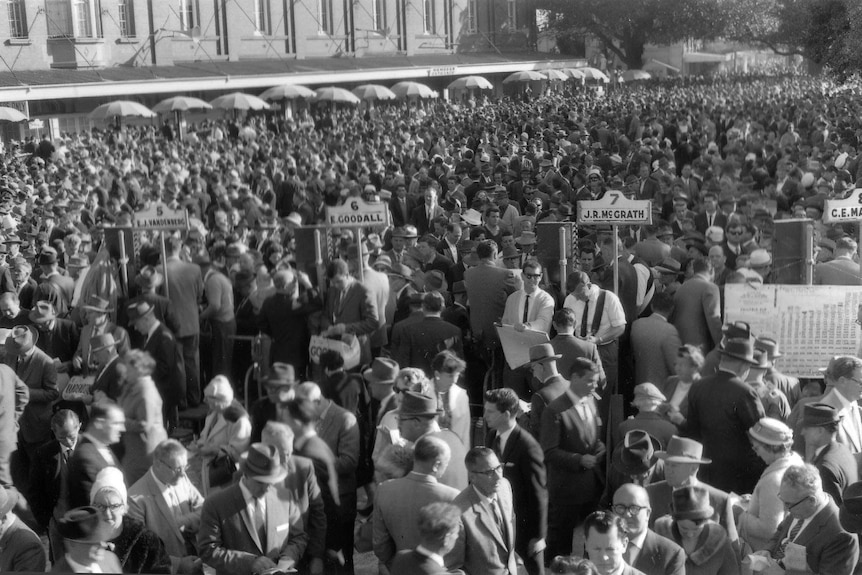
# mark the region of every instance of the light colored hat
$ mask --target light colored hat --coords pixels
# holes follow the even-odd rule
[[[749,265],[752,267],[766,266],[772,264],[772,258],[767,250],[763,249],[756,249],[752,251],[749,257]]]
[[[667,401],[666,397],[654,384],[647,382],[635,386],[634,391],[634,398],[636,402],[639,399],[649,399],[661,401]]]
[[[123,472],[117,467],[110,466],[99,471],[93,484],[90,491],[90,503],[93,503],[97,494],[102,490],[109,489],[117,492],[124,504],[127,500],[127,491]]]
[[[213,397],[222,399],[226,401],[233,401],[234,397],[234,391],[228,379],[224,376],[218,375],[212,379],[204,390],[205,396]]]
[[[713,243],[720,243],[724,241],[725,234],[723,229],[718,226],[711,226],[706,229],[705,235],[708,240]]]
[[[784,423],[774,418],[764,417],[748,430],[749,436],[764,444],[771,445],[783,445],[793,440],[793,431]]]

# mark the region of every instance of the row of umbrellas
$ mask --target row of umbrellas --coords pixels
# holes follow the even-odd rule
[[[439,93],[426,85],[415,81],[402,81],[389,88],[376,84],[365,84],[350,90],[333,86],[313,90],[304,86],[289,84],[270,88],[258,96],[237,92],[221,96],[209,102],[188,96],[176,96],[160,101],[151,109],[134,101],[120,100],[98,106],[89,116],[93,119],[107,119],[121,117],[136,117],[151,118],[161,113],[174,113],[196,110],[220,109],[225,110],[265,110],[271,107],[269,101],[280,101],[301,99],[322,102],[357,104],[363,101],[372,101],[416,98],[423,99],[439,97]],[[571,80],[610,82],[609,77],[596,68],[576,68],[549,69],[541,71],[522,71],[511,74],[503,80],[504,84],[522,83],[538,81],[564,81]],[[463,76],[448,84],[448,90],[491,90],[494,86],[482,76]],[[0,107],[0,120],[13,121],[22,121],[27,118],[16,110],[9,108],[7,113]],[[624,81],[647,79],[651,75],[639,70],[628,70],[622,76]]]

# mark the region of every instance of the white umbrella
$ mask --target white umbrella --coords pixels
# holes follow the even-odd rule
[[[485,78],[481,76],[465,76],[456,79],[448,85],[448,90],[463,89],[472,89],[489,90],[493,89],[493,84]]]
[[[642,80],[647,80],[651,78],[651,74],[645,71],[641,70],[634,69],[630,69],[623,72],[621,76],[624,81],[627,82]]]
[[[315,90],[316,94],[316,101],[326,101],[336,103],[358,104],[362,101],[351,92],[343,88],[331,86],[329,87],[319,88]]]
[[[396,94],[388,88],[384,86],[376,84],[365,84],[357,87],[352,90],[352,93],[360,99],[365,101],[386,100],[392,100],[397,98]]]
[[[227,110],[265,110],[270,109],[270,105],[259,97],[248,94],[238,92],[234,92],[223,96],[218,97],[210,102],[213,108]]]
[[[541,70],[541,73],[546,76],[548,80],[555,81],[566,81],[569,77],[567,74],[560,70],[554,69]]]
[[[8,107],[0,107],[0,121],[17,123],[29,119],[23,113],[16,109]]]
[[[145,106],[136,102],[124,100],[118,100],[98,106],[88,115],[92,119],[105,119],[123,117],[134,117],[153,118],[157,114]]]
[[[316,99],[316,93],[311,89],[301,85],[289,84],[276,86],[266,90],[260,95],[260,99],[269,100],[313,99]]]
[[[606,83],[610,82],[609,77],[603,72],[595,68],[589,67],[577,68],[584,76],[584,79],[589,80],[594,80],[601,81]]]
[[[579,69],[575,68],[564,68],[560,70],[570,78],[577,80],[584,80],[585,76],[583,72]]]
[[[528,70],[513,73],[506,77],[503,81],[504,84],[513,83],[521,83],[535,81],[543,81],[548,79],[537,71]]]
[[[398,98],[403,98],[416,97],[425,99],[426,98],[436,98],[438,94],[436,92],[426,85],[418,82],[410,81],[404,81],[396,84],[391,88]]]
[[[212,109],[212,106],[207,102],[197,98],[182,96],[176,96],[161,101],[153,107],[153,111],[159,113],[187,111],[190,110],[205,110]]]

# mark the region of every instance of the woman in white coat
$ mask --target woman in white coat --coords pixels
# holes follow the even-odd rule
[[[189,449],[203,458],[202,467],[202,484],[205,497],[219,488],[232,483],[232,475],[237,470],[241,455],[249,449],[251,435],[251,423],[247,412],[234,398],[234,391],[227,377],[218,375],[208,384],[204,391],[204,398],[210,409],[200,438]]]

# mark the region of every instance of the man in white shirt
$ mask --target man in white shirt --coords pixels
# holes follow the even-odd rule
[[[159,444],[154,451],[153,464],[148,473],[131,486],[128,493],[128,513],[130,517],[140,520],[152,531],[159,534],[170,557],[173,573],[191,573],[201,568],[201,560],[192,552],[196,535],[199,528],[203,497],[185,473],[188,467],[188,453],[184,446],[176,440],[168,439]]]
[[[619,369],[618,365],[619,337],[625,332],[626,322],[624,310],[618,297],[612,292],[593,285],[588,274],[580,270],[569,275],[567,283],[570,294],[565,298],[564,307],[573,310],[575,317],[574,336],[596,344],[606,376],[609,389],[616,390]]]
[[[553,317],[554,307],[554,298],[539,287],[543,272],[541,264],[536,260],[529,260],[523,264],[521,275],[524,288],[514,292],[508,296],[501,321],[504,326],[512,326],[517,331],[521,332],[527,330],[549,333]],[[511,370],[506,363],[503,374],[503,386],[514,389],[522,399],[527,399],[530,394],[530,370],[524,367]]]

